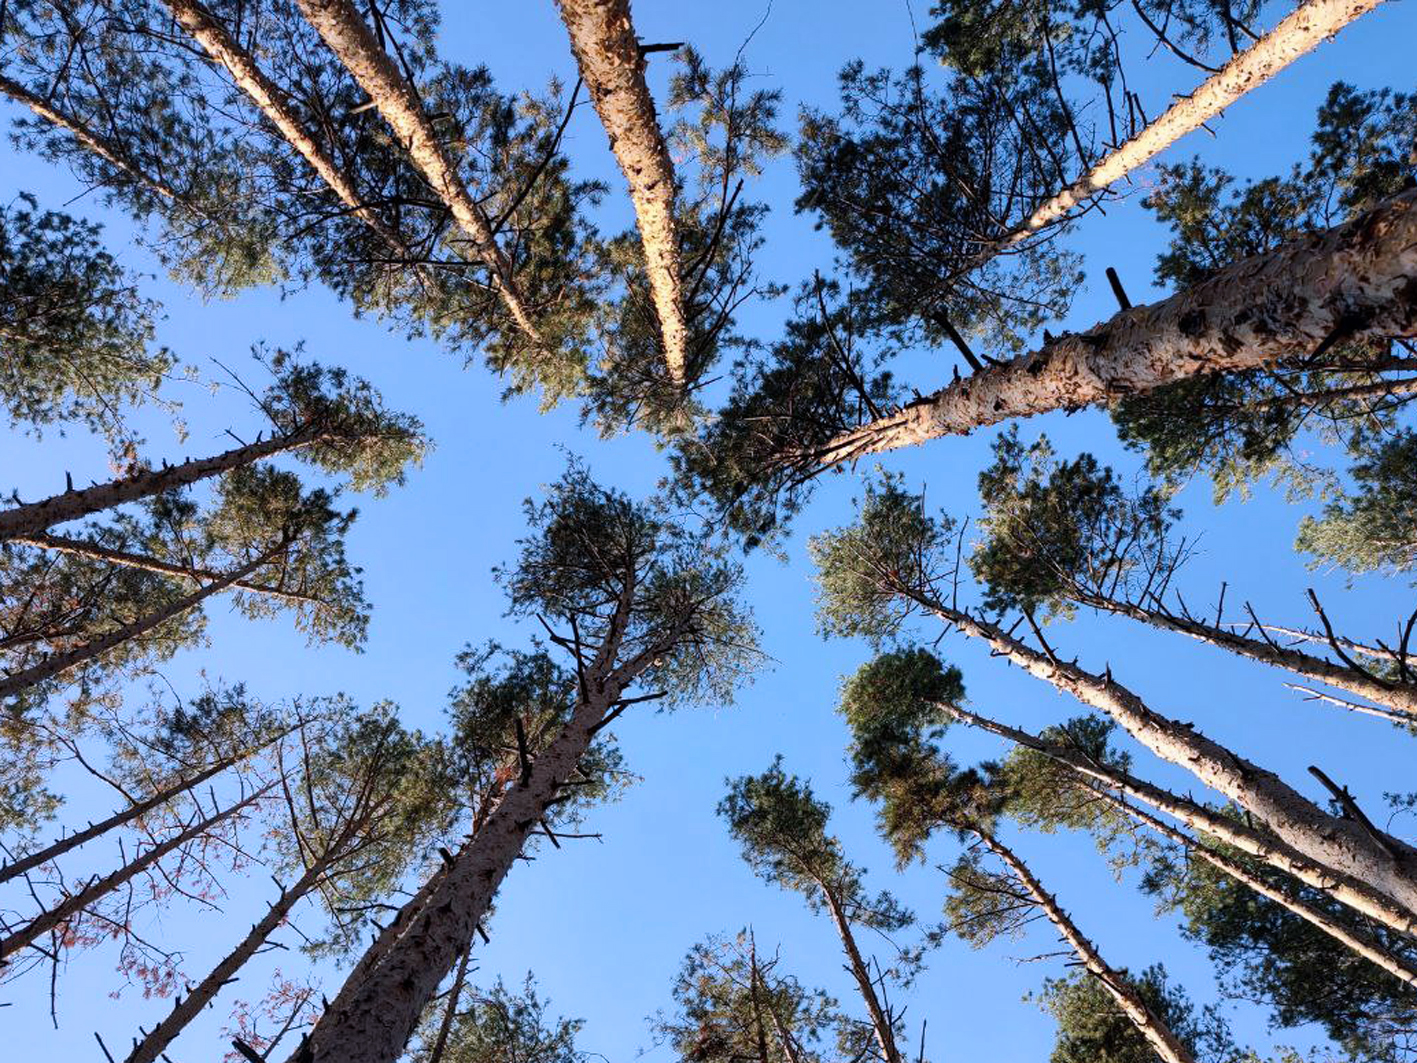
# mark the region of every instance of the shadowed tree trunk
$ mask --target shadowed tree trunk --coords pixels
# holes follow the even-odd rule
[[[408,82],[381,47],[350,0],[296,0],[303,14],[371,99],[429,185],[451,213],[458,226],[473,245],[475,257],[490,269],[501,298],[519,331],[535,345],[542,341],[513,275],[512,262],[497,243],[489,219],[473,199]]]
[[[250,806],[271,789],[272,783],[216,814],[202,818],[173,837],[151,848],[148,852],[101,879],[95,879],[86,887],[34,919],[19,930],[0,941],[0,959],[7,958],[73,917],[95,902],[156,864],[167,855]]]
[[[0,541],[37,534],[54,525],[83,518],[116,506],[146,498],[248,465],[265,458],[344,437],[339,433],[328,432],[312,425],[266,440],[244,445],[211,457],[190,460],[178,465],[156,469],[144,469],[123,478],[81,489],[71,489],[50,498],[0,511]]]
[[[1204,373],[1251,368],[1311,353],[1326,344],[1369,337],[1388,338],[1417,335],[1417,191],[1407,191],[1336,228],[1230,265],[1206,281],[1152,305],[1129,308],[1085,333],[1065,336],[1023,357],[981,370],[889,415],[842,433],[820,447],[779,454],[780,463],[810,472],[862,457],[976,429],[1015,418],[1106,403]]]
[[[1077,955],[1082,965],[1098,980],[1129,1020],[1164,1063],[1195,1063],[1194,1058],[1165,1023],[1157,1017],[1128,982],[1106,963],[1092,942],[1081,932],[1028,868],[1012,851],[989,832],[973,828],[982,841],[1007,867],[1035,904],[1040,908]]]
[[[664,355],[671,378],[680,387],[685,383],[687,338],[677,228],[674,212],[675,186],[673,165],[659,126],[655,106],[644,75],[644,65],[627,0],[557,0],[580,71],[620,167],[628,182],[644,250],[646,272],[664,344]]]
[[[40,533],[33,535],[13,537],[10,541],[45,549],[196,582],[220,580],[224,574],[210,569],[188,567],[146,556],[110,548],[92,542]],[[326,603],[314,596],[243,580],[237,580],[228,585],[232,588],[259,594],[297,604],[321,605]]]
[[[137,638],[195,607],[207,598],[226,589],[265,564],[289,544],[282,541],[252,560],[229,573],[162,608],[65,652],[48,655],[36,664],[0,679],[0,698],[9,697],[33,685],[58,676],[85,663],[133,638]]]

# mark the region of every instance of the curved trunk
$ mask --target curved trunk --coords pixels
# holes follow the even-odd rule
[[[50,498],[0,511],[0,541],[39,534],[54,525],[71,521],[206,479],[278,454],[311,446],[336,437],[311,426],[288,434],[241,446],[211,457],[189,460],[178,465],[155,469],[145,469],[123,478],[81,489],[71,489]]]
[[[886,1063],[901,1063],[901,1057],[890,1022],[878,998],[873,980],[856,944],[850,923],[834,890],[825,883],[819,883],[849,962],[850,969],[869,1015],[878,1046]]]
[[[644,76],[644,65],[627,0],[557,0],[578,66],[618,163],[627,180],[643,245],[646,272],[663,340],[665,358],[672,381],[681,387],[685,381],[688,331],[685,318],[677,226],[674,213],[675,185],[673,165],[659,126],[655,106]]]
[[[36,684],[55,677],[85,663],[131,639],[138,637],[197,606],[208,597],[220,592],[265,564],[286,545],[282,543],[235,570],[156,611],[66,652],[49,655],[37,664],[7,676],[0,683],[0,698],[9,697]]]
[[[1110,794],[1102,795],[1128,815],[1182,846],[1193,856],[1205,861],[1254,892],[1274,902],[1314,926],[1358,955],[1408,985],[1417,988],[1417,967],[1389,953],[1377,942],[1341,924],[1321,910],[1274,887],[1249,871],[1244,865],[1208,847],[1164,822]]]
[[[209,972],[207,976],[184,996],[179,996],[169,1014],[138,1042],[134,1046],[124,1063],[155,1063],[167,1047],[256,953],[284,921],[295,904],[313,889],[327,870],[332,861],[324,860],[312,865],[290,890],[284,890],[262,919],[255,924],[241,942]]]
[[[1129,603],[1116,601],[1101,595],[1079,593],[1073,597],[1078,603],[1122,615],[1160,629],[1177,632],[1228,650],[1239,655],[1284,669],[1292,673],[1340,688],[1389,708],[1394,712],[1378,714],[1395,722],[1417,723],[1417,686],[1388,682],[1350,667],[1293,648],[1283,647],[1270,640],[1247,637],[1222,627]]]
[[[1287,845],[1325,866],[1371,885],[1412,913],[1417,913],[1417,850],[1389,836],[1371,833],[1355,820],[1330,815],[1283,782],[1278,776],[1239,756],[1192,727],[1159,714],[1108,675],[1102,677],[1029,648],[994,625],[975,620],[966,613],[934,604],[933,611],[969,636],[978,638],[1031,674],[1110,716],[1137,740],[1161,757],[1191,771],[1198,779],[1254,814]]]
[[[1104,157],[1083,176],[1038,208],[1024,224],[1003,238],[982,249],[976,265],[1062,219],[1072,209],[1154,158],[1182,137],[1196,129],[1362,15],[1377,7],[1382,0],[1307,0],[1247,49],[1235,56],[1188,95],[1180,98],[1135,136]]]
[[[1417,917],[1366,883],[1341,874],[1242,822],[1117,769],[1098,764],[1076,751],[1046,743],[1036,736],[944,702],[940,707],[959,720],[1037,751],[1065,765],[1084,777],[1096,780],[1126,796],[1142,802],[1174,818],[1189,827],[1223,841],[1314,888],[1326,892],[1337,901],[1401,934],[1417,939]]]
[[[10,541],[45,549],[196,582],[218,580],[222,578],[221,572],[203,568],[191,568],[150,557],[110,548],[96,543],[42,533],[32,535],[16,536]],[[231,582],[230,587],[301,605],[323,606],[325,602],[314,596],[242,580]]]
[[[1364,338],[1390,338],[1417,334],[1417,189],[1394,197],[1341,226],[1230,265],[1205,281],[1154,304],[1127,309],[1085,333],[1062,337],[1034,352],[972,374],[887,416],[843,433],[819,447],[779,456],[784,465],[816,469],[1022,417],[1113,401],[1205,373],[1261,367],[1288,357],[1310,355],[1321,343]]]
[[[164,857],[254,803],[270,789],[268,785],[219,813],[201,820],[104,878],[94,880],[85,888],[34,919],[19,930],[0,941],[0,959],[6,958],[68,920],[107,894],[154,865]]]
[[[541,339],[515,282],[511,261],[497,243],[489,220],[473,199],[408,82],[377,41],[350,0],[296,0],[302,13],[371,99],[414,164],[449,211],[465,236],[472,242],[476,256],[491,272],[502,300],[519,330],[532,342],[540,345]]]
[[[1085,968],[1097,978],[1125,1015],[1164,1063],[1195,1063],[1194,1057],[1180,1042],[1168,1026],[1151,1011],[1133,987],[1105,962],[1096,948],[1080,931],[1028,868],[1009,848],[988,833],[975,829],[976,833],[988,848],[1002,860],[1074,951]]]

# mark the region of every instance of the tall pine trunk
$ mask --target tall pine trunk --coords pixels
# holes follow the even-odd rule
[[[889,1019],[879,1000],[874,981],[856,943],[853,931],[835,890],[824,882],[818,882],[848,959],[849,967],[869,1016],[877,1044],[885,1063],[901,1063],[901,1057]]]
[[[1417,850],[1389,836],[1375,837],[1353,820],[1330,815],[1283,782],[1277,775],[1249,762],[1187,724],[1182,724],[1150,709],[1137,695],[1107,676],[1099,676],[1028,647],[991,624],[981,622],[957,610],[941,607],[936,612],[968,635],[984,640],[997,652],[1035,676],[1110,716],[1137,740],[1161,757],[1191,771],[1201,781],[1250,811],[1289,846],[1328,867],[1368,883],[1412,913],[1417,913]]]
[[[10,697],[32,686],[65,673],[134,638],[138,637],[199,605],[207,598],[220,592],[265,564],[287,545],[283,542],[231,572],[189,594],[175,600],[164,607],[68,651],[49,655],[36,664],[0,679],[0,698]]]
[[[1417,335],[1417,190],[1409,190],[1340,226],[1229,265],[1207,280],[1155,304],[1127,309],[1085,333],[1064,336],[1036,351],[962,379],[887,416],[845,432],[819,447],[779,455],[781,463],[809,471],[1018,418],[1110,402],[1205,373],[1256,368],[1287,358],[1309,355],[1325,342]]]
[[[489,269],[502,300],[520,333],[539,346],[541,339],[513,275],[513,263],[497,243],[489,219],[471,195],[439,139],[416,94],[369,29],[351,0],[296,0],[302,13],[370,98],[432,190],[450,211],[457,225],[474,246],[476,257]]]
[[[948,703],[939,706],[954,718],[1044,754],[1078,773],[1175,818],[1190,828],[1209,835],[1255,857],[1311,887],[1326,892],[1337,901],[1399,933],[1417,938],[1417,916],[1366,882],[1341,873],[1243,822],[1107,765],[1100,764],[1078,751],[1048,743],[1035,736]]]
[[[1166,1024],[1147,1006],[1134,987],[1107,964],[1091,941],[1082,933],[1029,869],[1010,849],[988,832],[976,829],[976,833],[987,847],[1002,861],[1075,952],[1083,966],[1099,981],[1124,1014],[1164,1063],[1195,1063],[1194,1058]]]
[[[187,567],[144,555],[136,554],[103,546],[97,543],[42,533],[32,535],[16,536],[10,541],[47,550],[63,553],[196,582],[222,579],[222,573],[211,569]],[[236,580],[229,585],[233,588],[254,593],[299,605],[321,606],[325,604],[319,597],[244,580]]]
[[[237,469],[278,454],[304,448],[340,437],[312,425],[266,440],[244,445],[210,457],[189,460],[178,465],[154,469],[144,469],[123,478],[81,489],[70,489],[56,496],[0,511],[0,541],[39,534],[54,525],[80,519],[126,503],[130,503]]]
[[[153,866],[170,853],[180,848],[251,805],[272,789],[270,784],[222,811],[199,820],[168,840],[155,846],[139,857],[101,879],[94,879],[86,887],[35,918],[12,934],[0,940],[0,959],[5,959],[69,920],[95,902]]]
[[[621,170],[627,179],[643,246],[646,272],[663,342],[665,359],[672,381],[681,387],[685,380],[688,334],[684,307],[678,235],[674,209],[676,191],[673,164],[659,126],[656,109],[644,75],[644,64],[627,0],[557,0],[578,66]]]

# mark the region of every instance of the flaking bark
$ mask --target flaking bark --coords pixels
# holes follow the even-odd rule
[[[296,0],[302,13],[375,104],[413,162],[473,246],[475,257],[488,267],[502,300],[519,331],[537,346],[542,341],[513,275],[512,262],[497,243],[489,219],[473,199],[409,84],[383,49],[349,0]]]
[[[1082,334],[1064,336],[1034,352],[970,375],[892,414],[843,433],[818,448],[780,455],[780,462],[809,471],[950,435],[965,435],[978,428],[1015,418],[1106,403],[1204,373],[1253,368],[1312,353],[1322,344],[1366,338],[1408,337],[1417,334],[1417,190],[1409,190],[1340,226],[1232,264],[1205,281],[1155,304],[1130,308]]]
[[[663,339],[665,360],[673,383],[682,387],[685,381],[688,334],[684,305],[677,225],[674,213],[675,187],[673,164],[659,126],[655,106],[644,75],[644,67],[627,0],[557,0],[579,69],[628,185],[643,245],[646,272]]]

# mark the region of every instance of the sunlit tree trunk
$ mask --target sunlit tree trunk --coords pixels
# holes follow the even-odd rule
[[[856,943],[851,924],[834,889],[827,882],[819,884],[849,962],[849,967],[869,1016],[877,1044],[885,1063],[901,1063],[901,1057],[890,1021],[879,999],[874,981]]]
[[[981,840],[1007,867],[1077,955],[1081,963],[1102,985],[1124,1014],[1164,1063],[1195,1063],[1194,1058],[1165,1023],[1154,1014],[1131,985],[1106,963],[1092,942],[1082,933],[1029,869],[1010,849],[988,832],[975,829]]]
[[[213,816],[203,817],[171,838],[153,847],[141,856],[103,878],[94,880],[59,904],[38,916],[14,933],[0,940],[0,959],[7,958],[80,913],[95,902],[155,865],[167,855],[192,841],[253,804],[270,790],[268,785]]]
[[[814,470],[1021,417],[1106,403],[1204,373],[1253,368],[1290,357],[1310,355],[1324,343],[1417,335],[1417,191],[1407,191],[1338,227],[1230,265],[1203,282],[1152,305],[1129,308],[1085,333],[1065,336],[1028,355],[974,373],[889,415],[841,434],[818,448],[778,456],[782,464]]]
[[[674,383],[684,384],[688,332],[684,312],[678,235],[674,211],[675,185],[673,165],[659,125],[655,106],[644,75],[644,64],[627,0],[557,0],[581,74],[629,187],[643,244],[646,272],[663,339],[665,360]]]
[[[433,191],[446,206],[464,235],[471,241],[477,258],[489,268],[502,300],[518,329],[532,342],[540,345],[541,339],[513,275],[512,262],[497,243],[489,219],[469,193],[452,160],[448,156],[412,88],[373,35],[350,0],[297,0],[302,13],[371,99]]]

